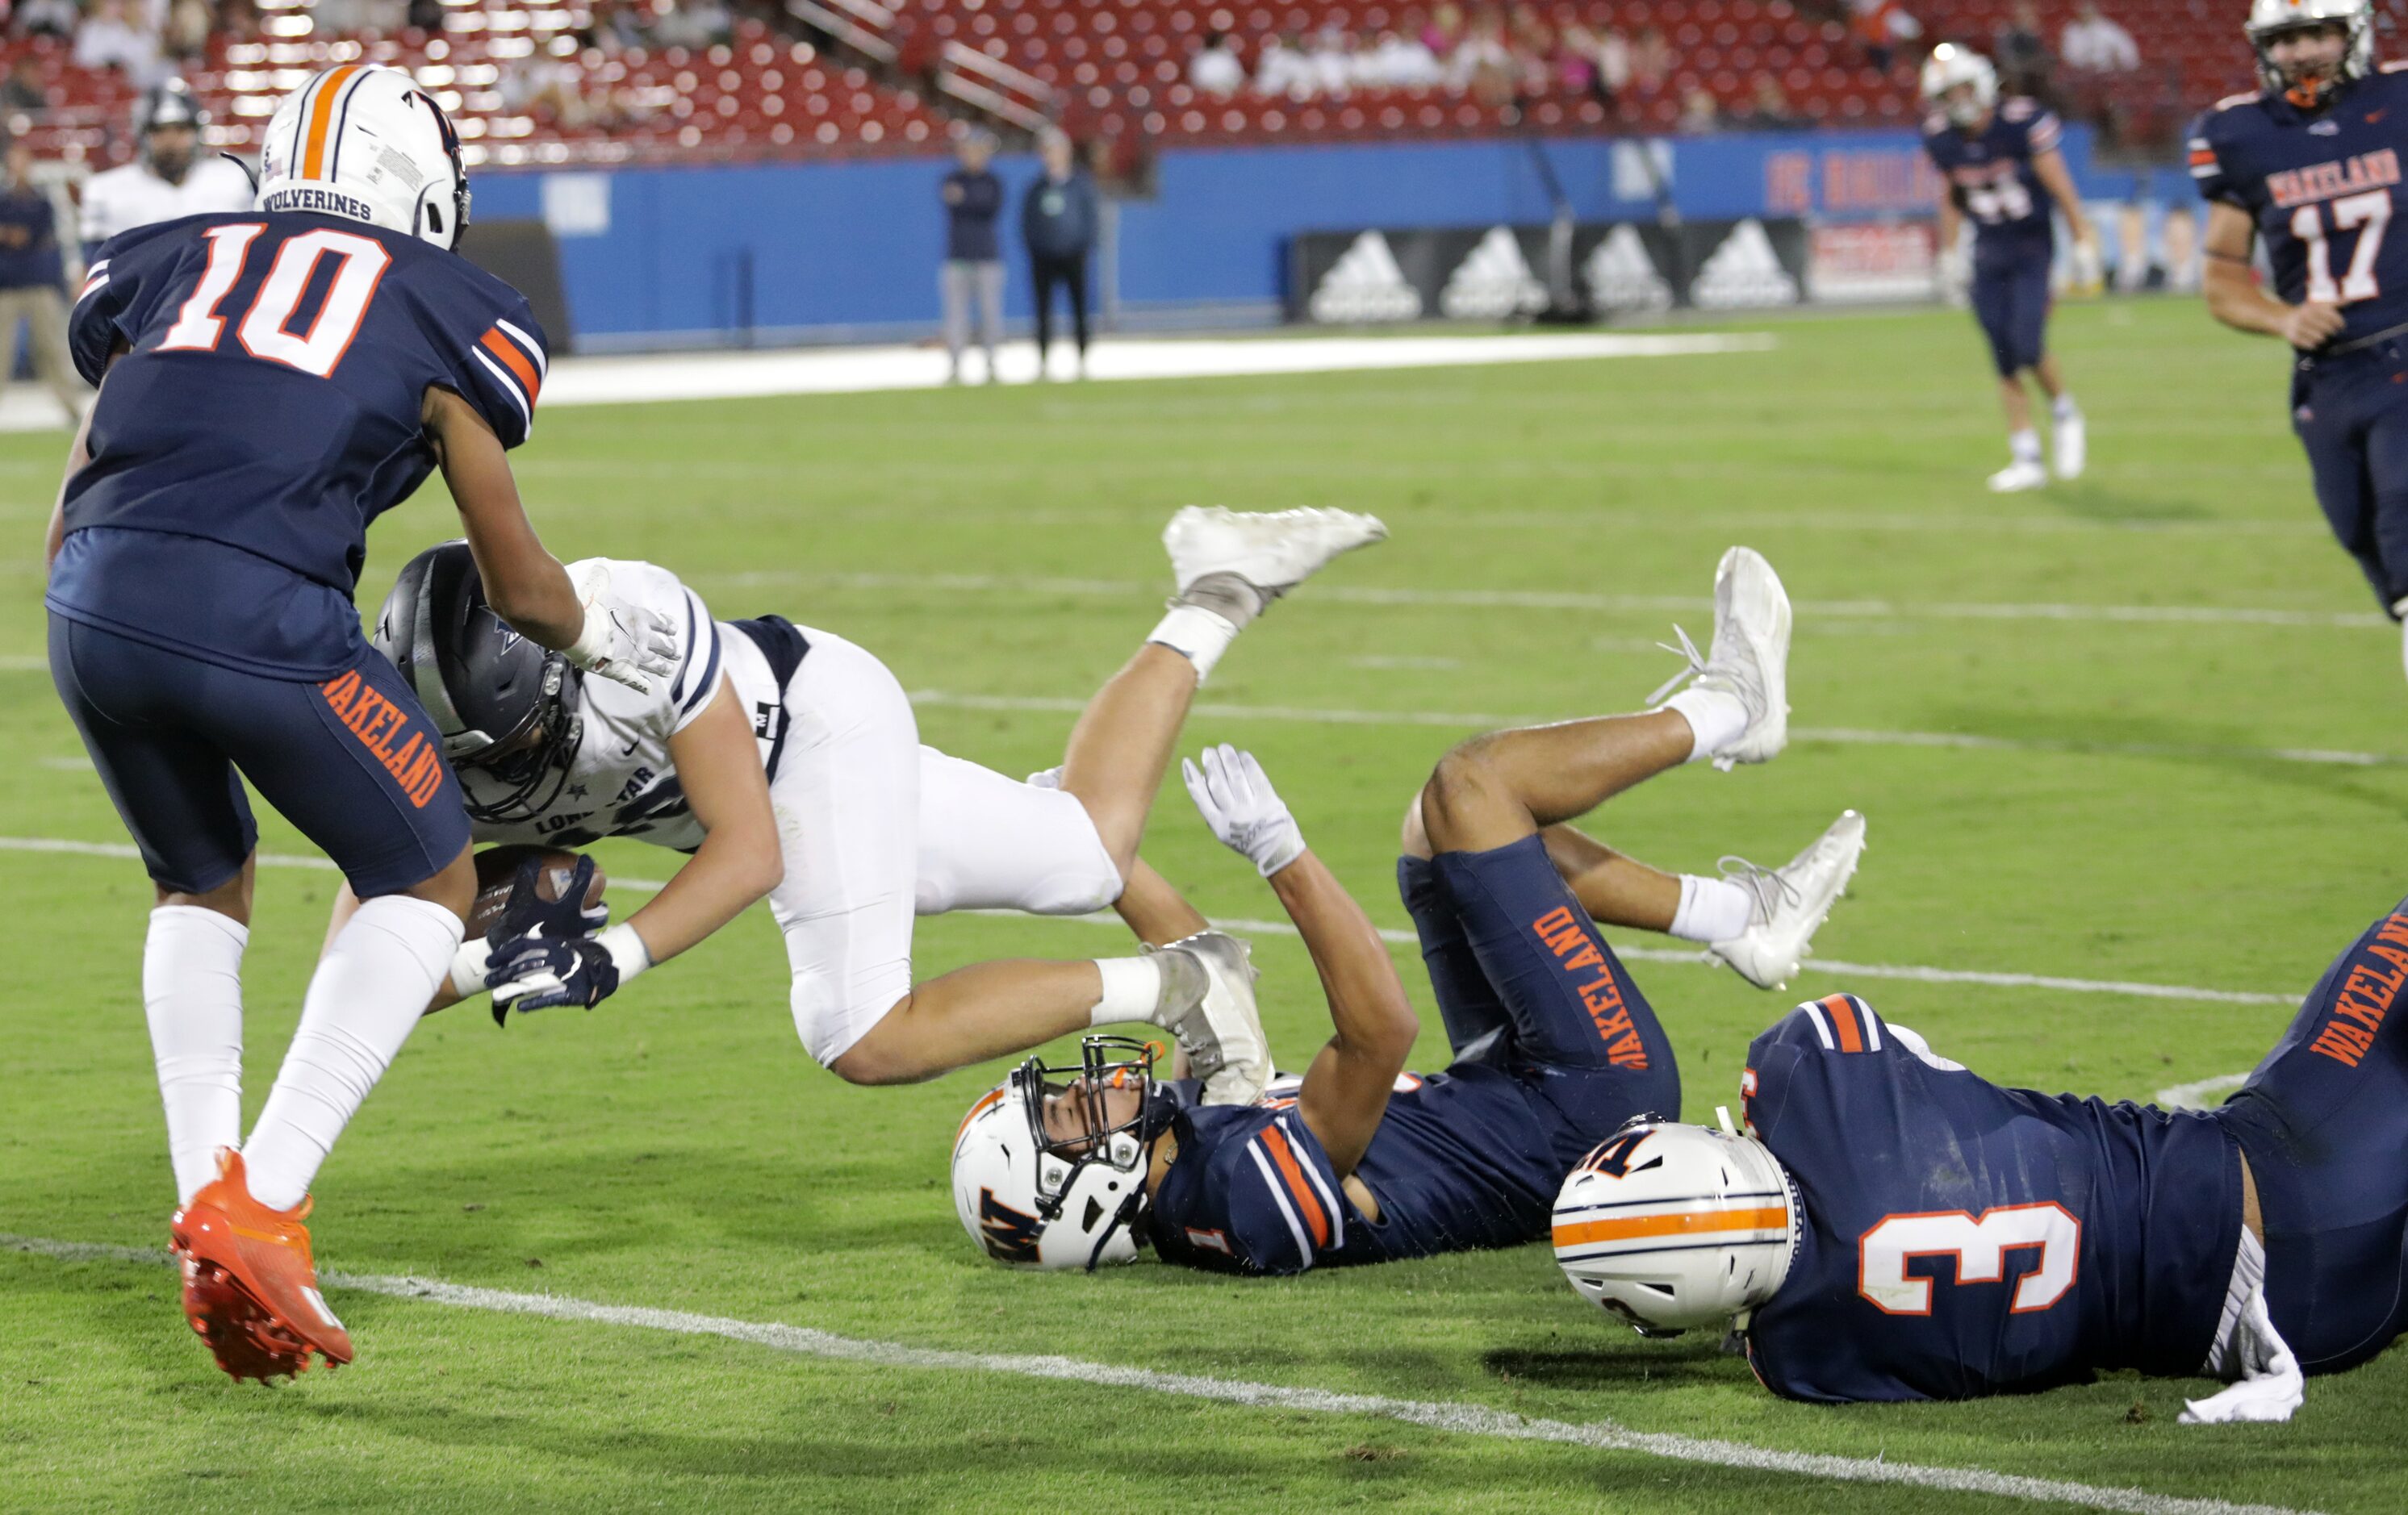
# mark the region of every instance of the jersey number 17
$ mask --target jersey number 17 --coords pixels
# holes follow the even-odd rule
[[[373,238],[343,231],[318,228],[283,240],[248,310],[236,322],[236,336],[246,353],[321,378],[330,378],[354,340],[391,254]],[[218,309],[241,279],[253,241],[267,228],[260,223],[235,223],[209,228],[208,259],[199,281],[156,350],[217,350],[232,316],[221,316]],[[322,259],[339,260],[332,282],[306,333],[289,329]]]
[[[2358,235],[2346,274],[2337,286],[2332,277],[2324,215],[2327,206],[2313,203],[2300,207],[2291,219],[2290,231],[2307,248],[2307,301],[2329,304],[2345,304],[2372,299],[2380,293],[2375,272],[2376,261],[2392,211],[2391,191],[2382,189],[2342,197],[2329,203],[2333,232],[2356,229]]]

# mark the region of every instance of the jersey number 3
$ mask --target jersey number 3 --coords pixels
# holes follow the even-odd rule
[[[2380,292],[2375,271],[2376,261],[2392,211],[2391,191],[2383,189],[2338,198],[2329,204],[2333,232],[2358,229],[2358,235],[2347,273],[2337,286],[2332,276],[2322,204],[2302,205],[2292,218],[2290,230],[2307,249],[2307,301],[2328,304],[2349,304],[2375,298]]]
[[[1908,1276],[1906,1264],[1916,1258],[1949,1256],[1956,1260],[1955,1281],[1958,1286],[2002,1281],[2007,1252],[2020,1249],[2038,1249],[2037,1265],[2018,1279],[2010,1309],[2015,1314],[2045,1310],[2065,1295],[2075,1280],[2079,1261],[2080,1222],[2059,1204],[2047,1202],[1991,1208],[1977,1218],[1964,1210],[1888,1216],[1865,1233],[1859,1243],[1860,1295],[1888,1315],[1929,1315],[1933,1278]]]
[[[356,336],[381,276],[392,260],[387,250],[371,237],[323,228],[285,239],[251,303],[236,323],[236,336],[248,354],[321,378],[330,378]],[[216,350],[231,316],[220,316],[219,307],[241,279],[251,244],[266,228],[257,223],[236,223],[208,230],[208,257],[198,283],[156,350]],[[338,260],[332,282],[306,333],[290,329],[322,259]]]

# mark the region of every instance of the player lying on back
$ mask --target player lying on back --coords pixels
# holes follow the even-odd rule
[[[1257,1276],[1526,1243],[1545,1236],[1553,1196],[1584,1151],[1639,1110],[1679,1108],[1680,1079],[1662,1027],[1592,921],[1710,938],[1715,953],[1762,986],[1789,975],[1851,876],[1863,843],[1863,822],[1852,811],[1778,873],[1748,867],[1738,879],[1683,879],[1645,867],[1570,829],[1569,822],[1629,787],[1685,762],[1764,763],[1784,745],[1788,603],[1768,564],[1734,549],[1716,578],[1716,633],[1694,685],[1652,712],[1489,734],[1450,751],[1409,809],[1398,875],[1455,1058],[1446,1072],[1424,1078],[1401,1073],[1419,1029],[1384,944],[1359,907],[1314,855],[1252,756],[1221,747],[1185,769],[1189,789],[1217,837],[1255,863],[1295,923],[1321,976],[1334,1032],[1298,1084],[1254,1106],[1204,1106],[1184,1086],[1155,1083],[1150,1049],[1111,1037],[1088,1037],[1079,1070],[1049,1068],[1034,1058],[970,1108],[952,1158],[956,1211],[974,1241],[1005,1263],[1052,1268],[1126,1262],[1147,1242],[1168,1262]]]
[[[2401,152],[2408,150],[2408,75],[2374,63],[2372,0],[2256,0],[2246,28],[2265,89],[2224,100],[2199,118],[2190,134],[2190,169],[2211,208],[2204,239],[2206,299],[2215,319],[2239,330],[2281,337],[2296,350],[2290,409],[2329,524],[2394,620],[2408,623],[2408,390],[2396,381],[2408,354],[2408,239],[2389,235],[2388,224],[2403,208]],[[2252,254],[2262,236],[2274,277],[2271,293],[2257,282]]]
[[[1736,1323],[1758,1379],[1779,1395],[1815,1401],[1953,1399],[2049,1388],[2114,1370],[2232,1380],[2232,1388],[2189,1407],[2185,1422],[2286,1420],[2303,1399],[2302,1374],[2336,1373],[2372,1358],[2408,1326],[2408,1016],[2389,1022],[2408,968],[2408,901],[2343,951],[2242,1090],[2214,1112],[2173,1111],[2000,1087],[1945,1059],[1850,993],[1799,1007],[1753,1043],[1744,1078],[1745,1134],[1641,1121],[1600,1148],[1567,1183],[1554,1216],[1556,1254],[1580,1292],[1651,1335]]]
[[[2099,257],[2095,237],[2058,146],[2062,127],[2054,113],[2027,96],[1999,99],[1997,73],[1988,58],[1945,42],[1933,50],[1921,74],[1921,93],[1931,112],[1924,126],[1925,149],[1942,176],[1938,236],[1944,266],[1963,284],[1992,352],[2010,435],[2011,465],[1989,478],[1990,490],[2003,493],[2041,488],[2049,479],[2024,384],[2028,373],[2052,405],[2056,477],[2071,480],[2085,471],[2086,448],[2086,422],[2045,343],[2054,256],[2053,207],[2064,214],[2072,236],[2075,281],[2086,288],[2099,282]],[[1969,221],[1974,238],[1969,265],[1958,243]]]
[[[455,136],[442,111],[398,71],[349,65],[329,70],[286,99],[267,125],[259,213],[197,215],[126,232],[99,250],[71,320],[73,355],[100,393],[75,441],[48,539],[50,654],[55,683],[156,888],[142,965],[144,992],[181,1208],[172,1224],[189,1320],[230,1374],[261,1378],[352,1358],[349,1338],[313,1288],[307,1192],[328,1151],[405,1040],[459,945],[475,884],[462,797],[417,698],[362,636],[352,599],[369,522],[441,468],[499,609],[516,630],[582,667],[639,685],[667,669],[675,640],[590,577],[580,585],[544,550],[522,509],[504,451],[525,438],[544,358],[540,335],[522,297],[452,251],[469,201]],[[241,965],[251,914],[256,834],[243,779],[335,861],[365,905],[327,943],[286,1060],[247,1145],[241,1142]]]
[[[408,565],[381,611],[376,638],[432,711],[452,752],[479,841],[570,847],[621,836],[693,853],[663,890],[623,923],[586,936],[577,883],[549,922],[505,918],[494,941],[466,943],[441,1003],[492,987],[494,1012],[597,1003],[639,973],[702,942],[766,893],[787,946],[796,1027],[811,1055],[852,1083],[911,1082],[1099,1024],[1144,1021],[1169,1029],[1230,1097],[1253,1099],[1269,1075],[1241,944],[1215,932],[1137,856],[1146,819],[1195,690],[1244,624],[1336,555],[1385,536],[1376,519],[1325,509],[1252,515],[1187,508],[1165,531],[1179,597],[1149,639],[1082,712],[1056,779],[1024,784],[921,745],[907,694],[877,657],[834,634],[771,617],[721,623],[665,568],[611,564],[612,580],[684,630],[683,661],[662,686],[643,695],[593,683],[509,635],[483,603],[475,565],[460,543],[434,548]],[[1082,962],[989,961],[914,983],[910,957],[914,914],[999,908],[1078,915],[1118,904],[1162,926],[1157,953]]]

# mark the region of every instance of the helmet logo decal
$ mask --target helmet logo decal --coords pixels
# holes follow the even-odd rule
[[[1584,1169],[1617,1179],[1626,1177],[1630,1170],[1629,1161],[1639,1147],[1654,1134],[1650,1127],[1619,1133],[1592,1151],[1582,1165]],[[1643,1165],[1641,1170],[1660,1165],[1661,1159],[1657,1158]]]
[[[1037,1217],[998,1202],[991,1187],[981,1189],[980,1227],[985,1248],[994,1258],[1009,1263],[1029,1263],[1038,1261],[1039,1223]]]

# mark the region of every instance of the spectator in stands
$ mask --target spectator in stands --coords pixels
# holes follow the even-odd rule
[[[1284,37],[1275,36],[1266,41],[1257,63],[1254,87],[1263,95],[1300,100],[1310,98],[1316,88],[1316,75],[1298,36],[1292,34]]]
[[[82,17],[74,0],[23,0],[15,6],[11,16],[12,29],[20,36],[48,36],[64,40],[73,37]]]
[[[1518,70],[1515,58],[1506,44],[1503,21],[1492,11],[1484,11],[1470,21],[1447,61],[1449,87],[1469,92],[1482,103],[1493,106],[1510,103],[1513,96]]]
[[[207,0],[173,0],[166,7],[161,37],[164,50],[170,59],[197,61],[204,56],[215,20]],[[356,32],[370,23],[364,6],[358,15],[344,17],[330,13],[326,0],[322,0],[315,12],[319,25],[330,32]]]
[[[440,0],[408,0],[406,21],[408,29],[438,35],[444,31],[444,8]]]
[[[1792,107],[1778,77],[1768,71],[1757,74],[1749,108],[1741,121],[1750,131],[1789,131],[1801,129],[1811,124]]]
[[[1354,79],[1354,49],[1350,38],[1340,28],[1331,25],[1323,28],[1317,35],[1309,56],[1312,76],[1312,94],[1340,99],[1345,96]]]
[[[990,166],[996,141],[983,129],[964,131],[956,145],[957,166],[943,179],[939,194],[947,215],[946,252],[940,274],[944,335],[949,357],[948,383],[960,383],[962,357],[968,342],[972,305],[976,305],[980,343],[986,361],[986,382],[997,381],[996,350],[1001,333],[1004,277],[996,226],[1005,201],[1002,182]]]
[[[119,68],[138,83],[148,83],[159,58],[156,36],[134,25],[128,19],[123,0],[99,0],[76,32],[72,58],[77,66],[93,70]]]
[[[1595,37],[1595,94],[1604,102],[1610,105],[1630,90],[1634,73],[1633,51],[1630,40],[1619,28],[1610,28]]]
[[[89,393],[78,379],[68,355],[63,287],[64,268],[53,202],[33,180],[33,154],[22,139],[10,143],[6,153],[7,184],[0,192],[0,384],[14,372],[20,322],[29,326],[35,373],[61,402],[70,426],[79,419]]]
[[[1208,34],[1202,46],[1190,61],[1187,81],[1197,92],[1224,97],[1236,94],[1246,83],[1246,72],[1226,33],[1216,30]]]
[[[2001,93],[2040,97],[2046,94],[2054,63],[2040,30],[2040,20],[2031,0],[2018,0],[2008,21],[1995,35],[1992,58],[1999,74]]]
[[[1051,345],[1053,293],[1058,285],[1067,293],[1072,316],[1079,377],[1085,378],[1088,339],[1087,292],[1088,261],[1100,226],[1100,205],[1092,179],[1076,167],[1071,139],[1058,128],[1048,128],[1039,140],[1042,170],[1027,191],[1022,207],[1022,230],[1031,264],[1036,303],[1039,379],[1050,378],[1047,362]]]
[[[678,0],[677,4],[657,17],[653,29],[657,42],[664,47],[703,48],[727,39],[732,31],[733,18],[722,0]]]
[[[1358,78],[1367,87],[1395,89],[1430,89],[1441,83],[1445,75],[1441,64],[1420,37],[1410,32],[1384,31],[1358,61]]]
[[[1640,33],[1629,53],[1630,87],[1641,94],[1653,94],[1663,88],[1672,68],[1672,51],[1660,27],[1650,25]]]
[[[1557,93],[1570,95],[1611,97],[1598,89],[1598,39],[1588,28],[1575,21],[1568,23],[1558,35],[1556,51],[1551,62],[1552,81]]]
[[[48,111],[51,106],[49,91],[42,81],[36,61],[28,53],[20,53],[12,62],[5,78],[0,79],[0,109],[37,115]]]
[[[1893,65],[1900,50],[1922,36],[1921,23],[1897,0],[1849,0],[1852,31],[1863,49],[1870,67],[1885,74]]]
[[[1463,23],[1460,7],[1450,0],[1443,0],[1430,14],[1420,34],[1420,39],[1426,50],[1442,63],[1450,58],[1462,35]]]
[[[1702,87],[1691,87],[1683,97],[1683,107],[1675,129],[1681,133],[1696,135],[1710,134],[1722,129],[1724,123],[1718,103],[1711,93]]]
[[[2091,0],[2085,0],[2075,20],[2068,23],[2060,36],[2059,53],[2068,69],[2092,73],[2128,72],[2138,68],[2142,60],[2132,36],[2117,22],[2104,16]]]

